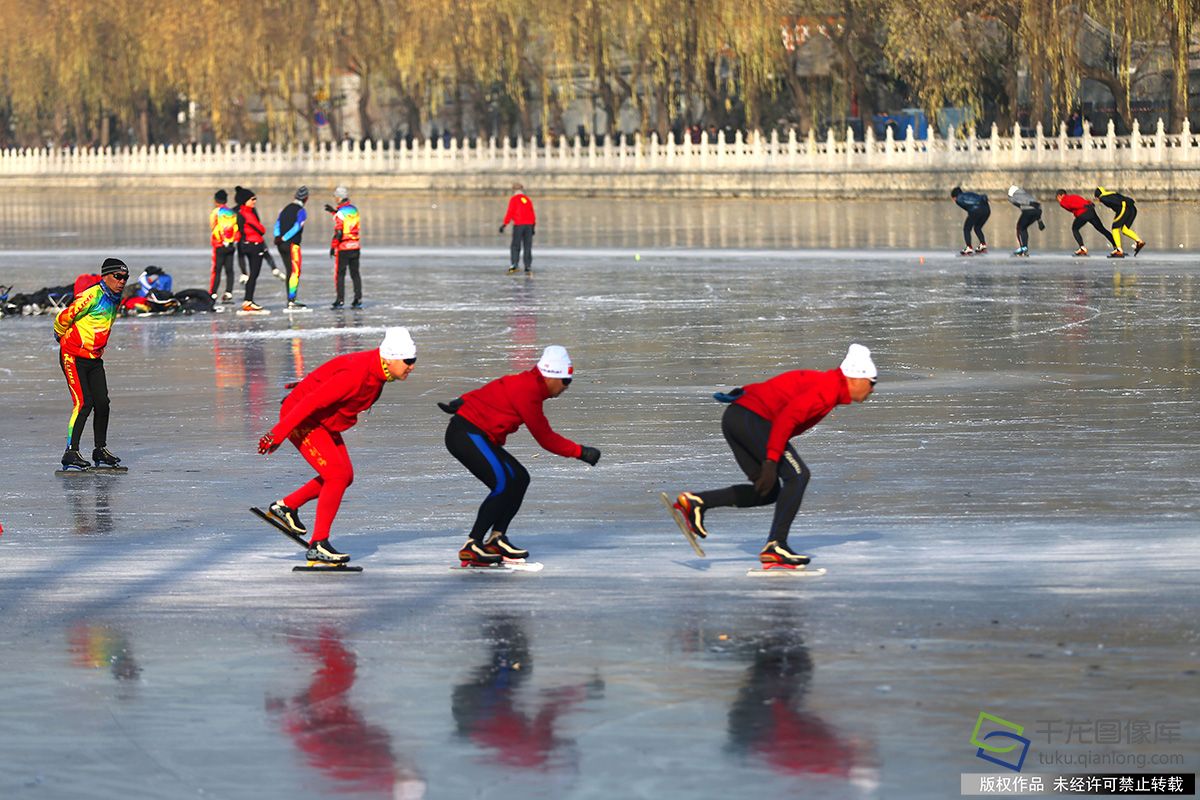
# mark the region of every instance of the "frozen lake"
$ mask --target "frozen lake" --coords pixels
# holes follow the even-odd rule
[[[1026,725],[1033,745],[1025,772],[1125,772],[1133,766],[1039,766],[1047,753],[1177,754],[1182,761],[1145,772],[1197,771],[1200,466],[1200,285],[1192,257],[1150,251],[1133,261],[952,257],[962,217],[947,200],[942,227],[890,244],[838,221],[840,241],[801,242],[759,205],[717,204],[712,220],[765,218],[765,240],[669,239],[670,210],[644,202],[622,210],[625,230],[572,236],[539,225],[534,278],[504,276],[505,251],[488,207],[477,206],[484,235],[394,236],[364,253],[365,310],[333,313],[324,224],[311,237],[301,295],[315,314],[118,319],[105,359],[113,405],[110,446],[132,469],[127,476],[54,477],[70,407],[47,317],[0,319],[0,428],[8,448],[0,482],[2,651],[10,700],[0,718],[0,798],[691,798],[696,797],[921,798],[958,796],[959,773],[995,771],[968,742],[980,710]],[[830,574],[808,581],[747,579],[770,522],[769,509],[713,512],[707,560],[695,557],[657,501],[657,492],[718,487],[738,477],[710,392],[797,368],[834,368],[851,340],[870,345],[882,374],[870,402],[840,409],[793,443],[815,473],[791,539]],[[339,353],[375,346],[391,324],[411,326],[420,364],[345,436],[357,471],[332,536],[366,571],[360,575],[293,575],[299,551],[245,510],[280,498],[311,474],[290,445],[264,459],[254,444],[275,419],[283,384]],[[557,430],[604,453],[596,468],[542,453],[524,431],[509,442],[534,479],[512,534],[547,566],[541,574],[473,575],[448,571],[484,491],[443,447],[446,418],[433,403],[528,364],[551,342],[570,348],[578,380],[546,410]],[[26,288],[68,281],[109,254],[166,267],[180,289],[206,280],[206,255],[178,230],[147,242],[115,211],[58,242],[26,247],[13,227],[0,258],[0,283]],[[1040,720],[1179,723],[1173,741],[1087,745],[1034,735]],[[1191,234],[1191,222],[1161,216],[1143,235]],[[258,299],[278,310],[283,287],[266,276]],[[905,206],[881,204],[901,220],[878,224],[910,235]],[[855,206],[845,213],[869,223],[879,211]]]

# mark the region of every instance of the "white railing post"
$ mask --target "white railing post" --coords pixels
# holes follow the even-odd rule
[[[1160,116],[1157,121],[1155,136],[1155,152],[1153,160],[1156,164],[1160,164],[1164,161],[1166,148],[1166,138],[1165,127],[1163,119]]]
[[[1140,125],[1137,119],[1134,119],[1131,131],[1130,142],[1130,164],[1135,165],[1140,162],[1142,149],[1141,144],[1141,136]]]
[[[1115,122],[1111,117],[1108,122],[1107,130],[1105,139],[1106,139],[1107,158],[1110,163],[1115,163],[1117,159],[1117,148],[1118,144],[1115,129]]]
[[[1177,161],[1183,164],[1190,164],[1191,160],[1192,146],[1192,140],[1190,120],[1185,116],[1182,122],[1180,138],[1180,152],[1178,155]]]
[[[825,160],[826,164],[832,167],[836,161],[836,142],[833,127],[827,128],[826,143]]]

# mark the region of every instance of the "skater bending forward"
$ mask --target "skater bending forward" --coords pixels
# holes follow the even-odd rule
[[[547,399],[558,397],[567,389],[573,378],[572,362],[565,348],[553,344],[545,349],[537,365],[525,372],[506,375],[439,407],[453,415],[445,435],[446,448],[474,475],[491,490],[480,506],[473,528],[458,555],[463,566],[487,566],[506,560],[520,561],[528,557],[528,551],[515,546],[507,536],[510,524],[518,511],[530,482],[529,473],[504,446],[507,437],[525,424],[538,444],[549,452],[595,465],[600,458],[600,450],[580,445],[554,432],[544,414],[542,406]]]
[[[811,473],[788,441],[817,424],[838,405],[864,401],[872,394],[878,374],[867,347],[853,343],[839,368],[827,371],[792,370],[760,383],[748,385],[717,397],[731,403],[722,417],[722,431],[742,471],[753,483],[694,493],[685,491],[678,496],[675,505],[696,537],[706,538],[705,515],[710,509],[731,506],[742,508],[775,504],[773,521],[759,560],[766,565],[800,566],[809,563],[811,557],[794,552],[787,543],[790,526],[799,509]]]
[[[283,401],[279,421],[258,443],[259,454],[275,452],[285,439],[291,442],[318,475],[292,493],[271,505],[268,513],[299,537],[307,538],[309,532],[298,516],[298,509],[313,499],[317,500],[316,516],[307,554],[309,560],[335,563],[349,561],[349,556],[336,550],[329,541],[330,530],[345,491],[353,481],[353,468],[341,433],[357,424],[359,414],[371,408],[380,396],[385,383],[405,380],[416,364],[416,347],[406,327],[388,328],[380,347],[339,356],[327,362],[293,386]]]

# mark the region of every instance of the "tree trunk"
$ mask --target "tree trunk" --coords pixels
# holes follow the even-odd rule
[[[1174,0],[1169,4],[1170,10],[1168,20],[1170,32],[1169,40],[1172,64],[1172,81],[1169,99],[1169,133],[1181,133],[1183,121],[1188,115],[1188,53],[1191,31],[1190,0]]]

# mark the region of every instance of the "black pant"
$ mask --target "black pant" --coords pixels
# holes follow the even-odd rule
[[[264,243],[243,243],[239,249],[240,255],[244,257],[248,267],[246,271],[248,275],[244,293],[244,302],[253,302],[256,285],[261,269],[264,255],[268,254]]]
[[[971,247],[971,232],[974,231],[981,245],[986,243],[983,227],[990,216],[990,205],[984,205],[968,213],[964,223],[963,232],[964,240],[967,247]]]
[[[531,251],[534,229],[534,225],[513,225],[512,238],[510,250],[510,264],[513,269],[518,265],[518,260],[523,248],[524,262],[524,269],[530,272],[532,259]]]
[[[529,473],[515,458],[502,447],[493,443],[478,427],[456,415],[450,421],[445,436],[446,448],[476,477],[487,485],[491,491],[480,506],[475,523],[470,533],[470,538],[481,544],[489,529],[504,534],[520,507],[530,482]]]
[[[235,244],[223,247],[213,247],[209,294],[216,294],[219,287],[222,271],[226,279],[226,291],[231,293],[233,285],[233,267],[236,250]]]
[[[1041,219],[1042,215],[1042,208],[1036,208],[1022,209],[1016,225],[1016,233],[1019,246],[1023,248],[1028,246],[1028,228],[1034,223]]]
[[[1137,209],[1135,205],[1131,203],[1127,203],[1125,207],[1124,213],[1119,216],[1114,218],[1112,222],[1112,230],[1118,230],[1123,227],[1130,227],[1135,219],[1137,214]]]
[[[73,407],[69,430],[69,449],[78,450],[82,433],[89,415],[93,414],[94,447],[105,448],[109,418],[109,399],[105,372],[102,359],[79,357],[60,352],[60,366],[67,380],[73,403]]]
[[[1080,215],[1075,217],[1071,230],[1077,244],[1081,247],[1085,246],[1080,231],[1085,224],[1090,224],[1104,236],[1109,243],[1110,246],[1115,247],[1115,243],[1111,234],[1103,225],[1099,217],[1094,208],[1090,208]]]
[[[811,473],[789,443],[778,465],[778,473],[783,485],[777,484],[767,496],[759,495],[752,484],[739,484],[720,489],[697,493],[706,508],[735,506],[741,508],[775,504],[775,511],[768,539],[782,544],[786,542],[792,522],[799,510]],[[741,406],[734,404],[727,408],[722,418],[722,432],[742,470],[752,481],[756,479],[766,456],[766,448],[772,426],[771,422]]]
[[[362,288],[359,268],[360,258],[360,250],[336,251],[336,301],[340,303],[344,300],[345,277],[348,268],[351,277],[354,293],[353,302],[357,303],[361,301],[362,295]]]

